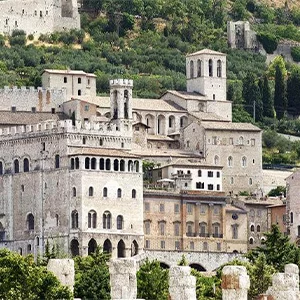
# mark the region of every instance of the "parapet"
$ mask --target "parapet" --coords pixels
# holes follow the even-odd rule
[[[119,130],[118,125],[108,122],[104,123],[100,122],[84,122],[76,121],[75,127],[70,119],[68,120],[59,120],[61,121],[50,120],[35,124],[25,125],[9,127],[0,129],[0,140],[8,140],[14,138],[26,137],[27,136],[31,137],[34,135],[41,135],[55,133],[82,133],[99,135],[104,136],[127,137],[131,137],[131,126],[129,126],[127,130],[124,127],[123,131]],[[126,134],[124,131],[126,130]]]
[[[110,87],[123,87],[121,86],[128,87],[133,87],[133,80],[127,79],[113,79],[115,80],[110,80]]]
[[[65,91],[65,88],[59,89],[46,89],[42,87],[34,88],[33,86],[25,87],[27,86],[22,86],[19,88],[16,86],[10,87],[5,85],[3,89],[0,89],[0,94],[4,93],[25,93],[23,92],[30,93],[36,93],[40,91],[44,92],[47,91],[51,92],[52,93],[61,93]]]

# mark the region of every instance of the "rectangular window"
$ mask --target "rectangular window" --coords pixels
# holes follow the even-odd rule
[[[177,214],[181,211],[180,210],[179,204],[174,204],[174,213]]]
[[[12,112],[16,112],[16,107],[14,106],[12,106],[11,109]]]
[[[179,236],[180,234],[180,224],[178,223],[174,223],[174,234],[175,236]]]
[[[160,212],[164,212],[165,211],[165,207],[164,204],[161,203],[159,208]]]
[[[67,77],[64,77],[64,83],[67,83]]]
[[[54,114],[55,114],[55,108],[51,108],[51,113]]]
[[[219,192],[220,188],[220,184],[217,184],[217,189]]]
[[[84,109],[85,111],[89,111],[89,105],[85,105]]]
[[[150,248],[150,240],[145,240],[145,248]]]
[[[81,78],[78,78],[78,84],[81,84]]]
[[[251,146],[255,146],[255,139],[251,139]]]
[[[193,212],[193,204],[187,204],[187,212],[188,214],[192,214]]]
[[[145,234],[149,235],[150,233],[150,221],[145,221],[144,225],[145,223]]]
[[[165,241],[163,240],[161,241],[160,242],[160,247],[161,249],[165,249]]]
[[[150,210],[150,203],[149,202],[145,202],[144,205],[144,210],[145,212],[149,212]]]
[[[159,225],[160,236],[161,235],[165,235],[165,223],[164,222],[160,222]]]
[[[194,242],[191,241],[190,244],[190,250],[194,250]]]
[[[221,251],[221,243],[217,243],[217,250],[220,251]]]
[[[180,241],[175,241],[175,250],[180,250]]]
[[[200,214],[205,214],[206,212],[206,205],[200,205]]]
[[[212,143],[213,145],[217,145],[217,137],[215,136],[213,137],[212,138]]]
[[[220,206],[218,205],[214,205],[213,210],[214,215],[219,215],[220,213]]]
[[[221,172],[217,171],[217,178],[220,178],[220,173]]]
[[[81,96],[81,90],[79,88],[78,92],[78,96]]]
[[[229,144],[232,145],[233,145],[233,138],[229,138]]]
[[[208,184],[208,190],[213,190],[214,188],[213,189],[213,184]]]
[[[199,182],[196,182],[196,189],[204,189],[204,181],[203,183]]]
[[[32,107],[31,109],[32,113],[36,113],[36,107]]]
[[[40,17],[44,16],[43,15],[42,11],[40,11]]]
[[[208,171],[208,177],[213,177],[213,171]]]

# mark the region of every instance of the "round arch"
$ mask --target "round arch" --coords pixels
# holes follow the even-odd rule
[[[206,272],[207,270],[201,265],[197,263],[193,263],[189,265],[190,267],[200,272]]]
[[[96,243],[95,239],[92,238],[89,242],[88,245],[88,255],[90,255],[90,254],[95,252],[97,247],[97,241]]]

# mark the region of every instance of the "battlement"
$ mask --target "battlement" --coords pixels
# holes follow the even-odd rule
[[[133,87],[133,80],[125,79],[113,79],[115,80],[110,80],[110,87],[118,87],[122,86]]]
[[[30,125],[14,126],[0,129],[0,141],[30,137],[38,136],[48,134],[65,133],[92,134],[102,136],[127,137],[131,137],[132,130],[131,126],[125,127],[122,131],[118,128],[116,124],[110,123],[91,122],[87,122],[76,121],[75,127],[72,124],[72,120],[66,120],[56,121],[50,120],[39,123]]]
[[[19,88],[16,86],[10,87],[5,85],[3,89],[0,89],[0,94],[7,94],[12,93],[17,94],[30,93],[34,94],[35,93],[43,92],[43,93],[48,91],[52,94],[64,94],[65,92],[65,88],[59,89],[46,89],[42,87],[35,88],[32,86],[28,87],[24,86],[22,86]]]

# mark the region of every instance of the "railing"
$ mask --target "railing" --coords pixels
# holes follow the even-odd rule
[[[196,233],[188,232],[187,231],[186,236],[191,237],[195,237],[198,235]]]
[[[215,238],[223,238],[223,234],[213,234],[212,236]]]
[[[199,236],[202,237],[210,237],[210,234],[208,233],[199,233]]]

